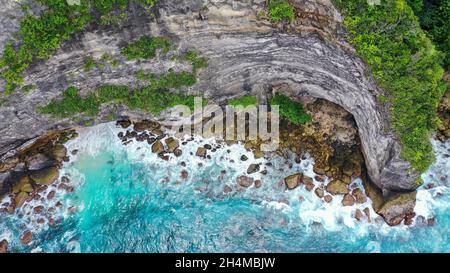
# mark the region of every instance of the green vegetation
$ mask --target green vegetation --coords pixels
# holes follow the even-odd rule
[[[229,101],[228,104],[234,106],[242,106],[246,107],[249,106],[256,106],[258,102],[256,96],[246,95]]]
[[[171,45],[171,41],[167,38],[163,37],[156,37],[142,36],[140,39],[127,45],[127,46],[121,49],[121,53],[126,56],[130,60],[147,59],[151,59],[155,57],[157,49],[162,49],[163,53],[167,53],[170,49]]]
[[[78,113],[84,113],[88,115],[93,116],[99,113],[101,105],[105,103],[115,103],[127,105],[132,109],[138,109],[157,114],[166,109],[180,104],[188,106],[192,108],[194,104],[194,96],[185,96],[180,94],[169,92],[169,88],[179,88],[185,86],[189,86],[195,83],[190,76],[187,76],[187,72],[176,73],[172,72],[163,76],[159,79],[156,79],[149,85],[140,89],[132,90],[128,86],[107,85],[101,86],[85,98],[82,98],[79,94],[79,90],[74,87],[71,87],[64,91],[62,100],[55,100],[46,106],[40,108],[39,112],[46,114],[51,114],[60,118],[70,117]]]
[[[167,73],[157,76],[152,73],[148,73],[143,70],[137,71],[136,78],[147,83],[144,87],[133,90],[126,86],[110,85],[106,85],[102,86],[90,93],[84,98],[79,95],[79,90],[74,87],[71,87],[64,91],[62,100],[54,100],[46,106],[39,108],[38,111],[45,114],[51,114],[57,117],[72,117],[78,113],[82,113],[93,116],[99,113],[101,105],[107,103],[114,103],[126,105],[132,109],[138,109],[157,114],[166,109],[178,105],[186,105],[193,109],[194,105],[194,96],[187,96],[174,92],[169,91],[173,89],[179,90],[184,87],[188,87],[197,83],[197,70],[208,66],[207,60],[198,56],[196,52],[190,51],[186,54],[176,58],[185,61],[190,61],[194,70],[191,72],[186,71],[176,72],[171,69]],[[161,39],[144,36],[144,37],[126,47],[128,53],[137,58],[149,58],[155,54],[156,48],[163,48],[166,52],[170,49],[171,41],[165,38]],[[103,54],[101,58],[102,62],[110,62],[113,58],[108,54]],[[154,51],[148,52],[149,47]],[[148,51],[139,51],[143,48]]]
[[[368,64],[379,83],[386,91],[391,107],[394,127],[400,137],[403,146],[402,157],[411,162],[413,167],[420,172],[424,172],[434,160],[434,154],[429,140],[431,132],[435,130],[437,108],[445,89],[441,81],[443,74],[441,65],[443,57],[441,53],[437,51],[422,29],[413,11],[405,0],[383,1],[381,5],[368,5],[366,0],[334,0],[336,4],[346,17],[345,24],[350,33],[349,39],[355,46],[359,54]]]
[[[269,15],[272,21],[275,22],[279,22],[285,19],[292,20],[295,18],[295,8],[286,0],[269,0],[269,4],[268,7],[269,11]]]
[[[446,0],[408,0],[408,2],[419,19],[421,26],[436,45],[439,50],[445,53],[444,66],[449,71],[450,65],[450,37],[449,33],[450,25],[450,1]]]
[[[92,57],[86,57],[84,61],[84,71],[88,72],[97,67],[97,65],[95,61]]]
[[[306,112],[301,104],[292,100],[288,97],[284,95],[280,94],[276,94],[270,101],[270,105],[279,105],[280,116],[287,118],[290,121],[295,124],[304,124],[312,120],[312,117]]]
[[[181,56],[175,57],[175,59],[182,61],[188,61],[192,63],[193,73],[195,73],[200,69],[209,67],[208,66],[208,62],[206,58],[200,57],[199,57],[198,53],[192,50],[190,50],[185,54]]]
[[[82,30],[90,23],[97,21],[98,17],[107,14],[113,10],[126,8],[132,0],[81,0],[81,5],[68,5],[67,1],[57,0],[36,0],[47,8],[38,17],[28,13],[22,20],[18,34],[18,41],[8,43],[4,50],[3,55],[0,59],[0,74],[7,82],[5,93],[8,95],[23,83],[23,79],[22,74],[34,61],[47,58],[66,41],[70,39],[78,32]],[[153,6],[157,0],[133,0],[145,6]]]

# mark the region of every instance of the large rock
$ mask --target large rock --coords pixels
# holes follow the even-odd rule
[[[165,150],[164,146],[160,140],[158,140],[154,142],[151,148],[153,153],[159,154],[160,153],[164,152]]]
[[[287,188],[290,190],[294,189],[299,186],[302,182],[303,177],[303,173],[298,173],[291,175],[283,179],[285,183]]]
[[[416,202],[416,196],[417,192],[415,190],[414,192],[401,194],[395,194],[388,200],[384,204],[378,212],[385,220],[389,225],[393,226],[398,225],[404,220],[408,218],[409,216],[414,214],[414,209]]]
[[[248,167],[247,172],[247,174],[250,174],[258,172],[260,169],[260,165],[258,164],[252,164]]]
[[[207,149],[203,147],[200,147],[197,149],[196,156],[204,158],[206,158],[207,153]]]
[[[7,240],[4,240],[0,241],[0,254],[8,253],[8,242]]]
[[[168,148],[168,152],[173,153],[179,146],[179,140],[176,139],[172,137],[170,137],[166,139],[165,142]]]
[[[250,177],[244,176],[240,176],[237,178],[237,182],[240,186],[245,187],[249,187],[254,183],[254,179]]]
[[[326,187],[326,191],[334,195],[339,194],[345,194],[349,193],[348,185],[342,181],[340,180],[334,180],[329,183],[328,183]]]
[[[42,153],[38,153],[31,156],[26,159],[26,163],[28,170],[38,170],[53,166],[55,166],[57,162],[53,159]]]
[[[36,183],[42,185],[50,185],[56,181],[58,179],[59,175],[59,169],[56,167],[49,167],[51,168],[41,169],[43,170],[34,171],[30,173],[30,178]]]
[[[353,206],[355,203],[355,198],[350,194],[345,194],[343,199],[342,201],[342,205],[345,206]]]

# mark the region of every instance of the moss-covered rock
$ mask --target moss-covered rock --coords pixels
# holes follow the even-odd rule
[[[30,174],[30,178],[36,183],[40,185],[46,185],[46,186],[50,185],[56,181],[58,179],[59,175],[59,169],[56,167],[50,167],[42,170],[36,171],[35,171]]]
[[[13,183],[13,187],[12,189],[13,193],[16,193],[25,192],[29,193],[33,191],[33,188],[31,184],[31,180],[27,174],[23,173],[18,175],[17,175]]]
[[[170,137],[166,139],[165,142],[168,148],[168,152],[172,153],[173,152],[179,147],[179,140],[176,139],[172,137]]]
[[[159,154],[160,153],[164,152],[164,146],[160,140],[156,140],[152,146],[152,152],[155,153]]]
[[[28,199],[29,195],[27,192],[21,192],[17,194],[14,199],[15,205],[16,208],[20,208],[25,202]]]
[[[347,184],[340,180],[332,180],[326,187],[326,191],[334,195],[339,194],[348,194],[349,192],[348,186]]]

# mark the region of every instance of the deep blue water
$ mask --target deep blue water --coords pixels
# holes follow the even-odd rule
[[[427,217],[436,216],[436,223],[432,226],[417,224],[411,227],[389,227],[372,211],[372,222],[356,221],[352,215],[356,208],[342,207],[338,197],[330,204],[326,204],[312,193],[300,188],[286,193],[279,183],[283,177],[300,170],[311,174],[313,159],[308,159],[290,169],[283,165],[285,160],[273,159],[274,167],[268,167],[269,175],[262,178],[264,184],[260,189],[250,188],[223,194],[224,184],[233,186],[238,175],[246,170],[246,165],[238,160],[231,164],[229,159],[238,158],[247,151],[240,146],[233,147],[230,155],[223,149],[219,149],[210,160],[202,160],[188,154],[204,142],[192,143],[185,147],[182,158],[172,158],[167,162],[155,157],[144,144],[136,143],[123,147],[115,136],[118,131],[110,126],[91,131],[68,145],[70,149],[79,147],[80,151],[63,170],[76,186],[76,191],[68,194],[59,193],[56,198],[64,203],[56,225],[37,228],[28,217],[5,216],[0,223],[0,235],[11,240],[12,248],[18,251],[80,252],[450,252],[450,194],[448,178],[442,182],[440,177],[450,172],[448,160],[440,156],[438,161],[424,177],[428,183],[435,183],[436,187],[431,190],[420,190],[418,197],[417,213]],[[31,246],[25,248],[17,241],[24,227],[35,228],[35,237]],[[190,176],[185,180],[179,175],[184,168]],[[435,148],[443,150],[450,148],[448,143]],[[67,208],[73,206],[77,208],[76,213],[69,213]],[[362,204],[360,208],[370,207],[370,204]],[[185,168],[181,166],[181,161],[188,163]],[[221,175],[221,170],[226,170],[226,174]]]

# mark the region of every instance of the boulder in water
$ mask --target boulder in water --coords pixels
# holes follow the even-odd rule
[[[205,158],[206,158],[207,150],[207,149],[203,147],[200,147],[197,149],[196,156],[200,157]]]
[[[244,176],[240,176],[237,178],[237,182],[240,186],[245,187],[249,187],[254,183],[254,179],[250,177]]]
[[[9,245],[7,240],[3,240],[1,241],[0,242],[0,254],[8,253],[8,249]]]
[[[328,192],[334,195],[339,194],[345,194],[349,193],[349,190],[347,186],[343,181],[339,180],[334,180],[330,182],[326,187],[327,192]]]
[[[285,183],[287,188],[290,190],[294,189],[299,186],[302,182],[303,177],[303,173],[298,173],[291,175],[283,179]]]
[[[176,139],[172,137],[170,137],[166,139],[165,142],[168,148],[168,152],[173,153],[179,146],[179,141]]]
[[[260,165],[258,164],[252,164],[248,167],[247,172],[249,174],[250,174],[258,172],[260,169]]]
[[[164,153],[164,147],[161,141],[159,140],[157,140],[157,142],[156,140],[152,146],[152,152],[158,154],[162,153],[163,151]]]

